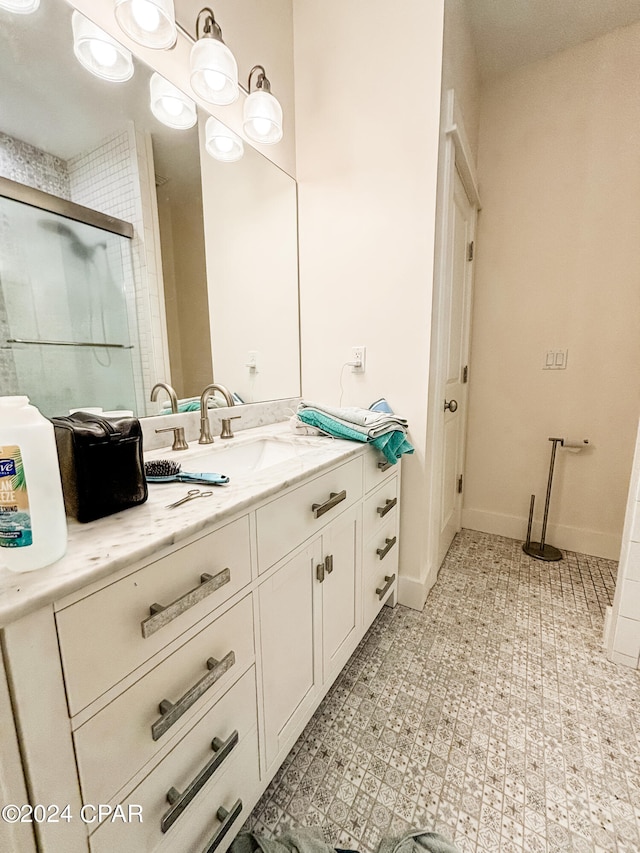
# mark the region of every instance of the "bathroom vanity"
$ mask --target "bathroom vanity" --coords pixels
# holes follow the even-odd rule
[[[166,508],[193,487],[182,483],[151,486],[147,504],[87,525],[71,523],[68,554],[54,566],[26,575],[0,574],[0,608],[5,674],[0,670],[0,710],[3,714],[0,781],[3,805],[24,806],[0,819],[0,849],[49,853],[142,853],[153,850],[201,853],[226,849],[382,606],[395,603],[397,586],[400,465],[390,465],[370,446],[345,441],[293,436],[285,423],[245,430],[230,441],[181,453],[154,451],[156,458],[178,458],[185,470],[219,470],[232,476],[230,484],[172,509]]]

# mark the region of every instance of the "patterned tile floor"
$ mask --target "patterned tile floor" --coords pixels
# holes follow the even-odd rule
[[[518,541],[465,530],[455,539],[422,614],[404,607],[384,608],[281,767],[247,822],[248,827],[272,836],[297,825],[321,827],[327,843],[374,852],[381,838],[415,828],[439,831],[466,853],[640,851],[640,673],[608,662],[601,646],[604,610],[613,598],[616,562],[568,552],[560,563],[545,564],[525,556]]]

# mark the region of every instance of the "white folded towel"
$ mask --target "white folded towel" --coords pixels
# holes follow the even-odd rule
[[[298,406],[298,413],[306,409],[315,411],[332,418],[372,438],[380,436],[392,431],[400,430],[406,433],[408,428],[408,421],[391,413],[370,411],[372,410],[356,407],[345,407],[337,408],[305,401],[301,401]]]

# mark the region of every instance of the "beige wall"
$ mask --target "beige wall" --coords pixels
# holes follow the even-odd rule
[[[640,25],[634,25],[522,69],[487,86],[482,92],[479,141],[479,178],[483,208],[480,216],[475,288],[464,526],[523,538],[530,494],[537,493],[539,519],[545,495],[551,436],[589,437],[593,449],[575,454],[558,452],[547,541],[561,547],[618,558],[640,398],[640,99],[636,93],[640,70]],[[542,370],[545,350],[569,348],[567,370]]]
[[[338,404],[342,374],[344,390],[342,405],[367,405],[384,394],[396,411],[410,419],[410,437],[417,451],[404,462],[400,600],[422,600],[426,573],[426,479],[425,456],[441,66],[443,0],[409,0],[397,11],[382,1],[294,0],[297,151],[299,194],[303,391],[305,398]],[[366,373],[355,376],[345,367],[354,345],[367,346]]]
[[[480,79],[472,33],[467,16],[464,0],[445,0],[442,73],[442,83],[443,103],[448,89],[454,89],[456,100],[463,116],[466,134],[475,160],[477,153],[480,101]]]

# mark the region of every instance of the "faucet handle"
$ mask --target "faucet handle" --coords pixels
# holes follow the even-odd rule
[[[234,435],[231,429],[231,420],[238,419],[242,417],[239,415],[235,416],[232,416],[228,418],[223,418],[221,421],[222,425],[222,429],[220,435],[220,439],[228,439],[233,438]]]
[[[171,427],[156,429],[155,432],[158,433],[173,431],[174,433],[174,440],[172,446],[172,450],[188,450],[188,444],[185,438],[184,428],[181,426],[179,427]]]

